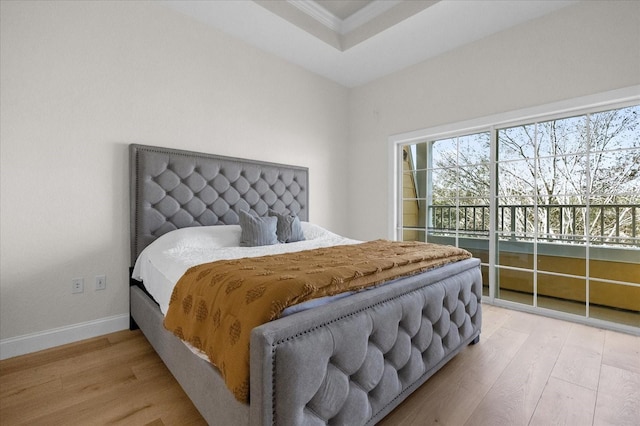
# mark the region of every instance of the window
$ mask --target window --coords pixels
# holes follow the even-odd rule
[[[397,202],[395,238],[449,244],[465,248],[481,259],[485,295],[492,300],[583,317],[590,321],[605,321],[626,327],[640,327],[640,106],[637,101],[628,105],[605,107],[583,113],[560,114],[539,120],[512,121],[509,125],[491,123],[471,132],[444,132],[442,137],[425,137],[416,142],[397,143],[394,147],[402,160],[397,181],[401,187]]]

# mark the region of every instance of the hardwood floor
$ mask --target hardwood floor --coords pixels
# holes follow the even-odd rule
[[[483,328],[480,343],[464,350],[379,424],[387,426],[407,425],[640,425],[640,337],[604,330],[496,307],[483,305]],[[123,331],[104,336],[0,362],[0,424],[4,426],[21,424],[38,425],[201,425],[206,424],[140,332]]]

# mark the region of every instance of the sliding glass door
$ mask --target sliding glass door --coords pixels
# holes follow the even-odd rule
[[[485,295],[503,301],[580,316],[640,327],[640,105],[502,126],[494,125],[486,130],[443,138],[435,138],[400,146],[402,158],[402,199],[398,204],[398,238],[455,245],[467,249],[482,261]]]

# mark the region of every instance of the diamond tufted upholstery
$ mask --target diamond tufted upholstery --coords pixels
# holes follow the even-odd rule
[[[132,242],[131,252],[132,264],[143,249],[155,239],[167,232],[183,227],[229,224],[238,224],[240,210],[252,212],[260,216],[265,216],[270,208],[279,212],[290,212],[299,216],[301,220],[308,220],[308,169],[299,167],[217,156],[149,146],[130,145],[131,194],[132,212],[131,222]]]
[[[441,271],[431,276],[424,274],[404,279],[399,293],[383,295],[384,288],[373,290],[366,301],[354,306],[348,300],[335,307],[336,316],[320,325],[312,325],[309,329],[299,328],[295,334],[277,338],[270,343],[273,368],[272,399],[272,418],[265,420],[263,424],[309,425],[353,425],[372,424],[379,420],[479,334],[481,322],[481,279],[475,258],[458,263],[467,269],[456,275],[447,277]],[[443,272],[462,267],[455,264]]]
[[[291,425],[370,425],[376,423],[480,334],[481,322],[481,278],[478,259],[468,259],[345,298],[327,305],[273,321],[251,330],[250,405],[240,404],[228,391],[216,369],[199,358],[187,356],[185,346],[162,326],[163,316],[155,303],[136,287],[131,290],[131,314],[206,419],[214,424]],[[139,145],[130,145],[131,211],[131,259],[132,265],[142,249],[160,235],[177,227],[237,223],[239,210],[247,207],[262,216],[270,209],[294,211],[302,220],[308,220],[308,169]]]

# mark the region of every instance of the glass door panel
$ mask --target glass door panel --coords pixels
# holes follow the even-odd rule
[[[531,124],[503,129],[498,130],[498,148],[497,152],[499,161],[519,160],[535,157],[535,146],[536,124]]]
[[[488,297],[490,296],[490,290],[489,285],[490,287],[489,274],[489,265],[487,264],[482,264],[481,266],[482,282],[482,295]]]
[[[586,316],[586,280],[582,278],[564,276],[541,273],[537,273],[537,303],[539,307],[560,311],[583,316]]]
[[[534,305],[534,275],[532,271],[516,270],[498,267],[498,290],[499,298],[505,300],[532,306]]]
[[[458,246],[468,251],[476,258],[480,259],[482,263],[489,264],[489,245],[487,239],[467,238],[458,238]]]
[[[425,236],[425,232],[424,230],[403,228],[402,235],[402,240],[405,241],[417,241],[424,242],[426,241]]]
[[[580,246],[575,246],[556,244],[538,243],[537,268],[540,271],[559,273],[581,277],[586,277],[586,248],[584,245]]]
[[[640,250],[636,249],[606,249],[593,247],[595,248],[591,249],[592,254],[589,260],[589,275],[593,278],[624,282],[636,284],[640,284]]]
[[[516,242],[508,240],[498,240],[497,249],[497,261],[500,265],[510,267],[533,270],[534,265],[534,261],[533,244],[516,241]]]
[[[536,155],[532,155],[531,158],[536,156],[541,157],[550,157],[559,158],[567,154],[585,153],[588,148],[589,142],[586,137],[587,121],[587,116],[581,114],[581,116],[558,119],[537,123],[536,128]]]
[[[590,280],[589,304],[590,308],[590,317],[624,324],[636,327],[640,327],[640,285],[630,285],[618,284],[596,280]]]
[[[536,165],[534,161],[524,160],[516,161],[513,160],[505,162],[501,162],[497,165],[498,175],[498,196],[521,196],[526,195],[531,196],[536,195],[536,183],[535,179],[536,171]]]
[[[426,143],[421,143],[402,147],[402,171],[401,190],[402,198],[401,209],[402,215],[400,219],[401,236],[403,240],[420,241],[425,241],[426,217],[426,204],[427,177],[426,164],[424,158],[424,154],[426,151]]]

